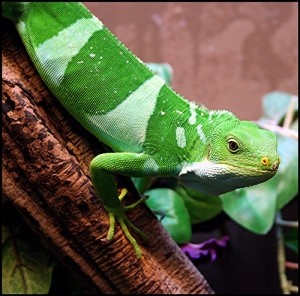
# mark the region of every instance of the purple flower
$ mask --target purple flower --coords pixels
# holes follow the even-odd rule
[[[210,256],[210,261],[215,261],[217,257],[217,251],[218,249],[226,247],[228,240],[229,242],[229,237],[224,235],[221,239],[217,239],[213,238],[203,242],[203,243],[198,244],[188,243],[180,246],[180,247],[184,253],[185,252],[187,256],[191,258],[192,259],[201,259],[206,258]]]

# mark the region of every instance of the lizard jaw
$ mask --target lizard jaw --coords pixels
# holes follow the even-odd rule
[[[255,185],[263,182],[273,177],[277,171],[273,170],[263,170],[255,168],[245,168],[241,166],[236,166],[225,164],[219,164],[209,161],[197,162],[184,165],[178,176],[179,181],[185,186],[204,193],[214,195],[220,195],[239,188]]]

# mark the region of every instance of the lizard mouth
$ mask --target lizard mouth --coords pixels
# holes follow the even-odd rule
[[[268,174],[275,175],[278,169],[278,164],[277,166],[273,166],[269,169],[261,170],[263,169],[254,168],[254,167],[252,168],[241,166],[223,163],[225,165],[229,167],[238,168],[239,170],[243,170],[258,173]]]

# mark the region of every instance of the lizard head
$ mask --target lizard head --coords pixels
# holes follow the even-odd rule
[[[222,164],[235,168],[241,175],[252,176],[260,176],[267,179],[271,178],[277,171],[279,164],[279,157],[277,151],[277,140],[275,134],[269,131],[261,129],[254,123],[247,121],[239,121],[236,123],[230,124],[229,122],[218,125],[216,129],[213,131],[209,151],[209,160],[215,163]]]
[[[195,162],[184,166],[180,174],[180,179],[184,185],[204,193],[211,194],[222,194],[236,189],[261,183],[268,180],[276,174],[280,161],[277,150],[277,141],[274,133],[261,129],[255,124],[248,121],[229,120],[217,125],[211,132],[207,142],[207,146],[204,159],[200,162]]]

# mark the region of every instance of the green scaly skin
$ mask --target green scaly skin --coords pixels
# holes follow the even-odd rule
[[[126,225],[143,235],[128,219],[118,197],[114,175],[119,174],[132,177],[167,176],[177,177],[182,184],[204,193],[215,195],[263,182],[274,176],[278,168],[279,160],[276,137],[273,133],[261,129],[251,122],[241,121],[228,111],[210,111],[183,98],[166,85],[162,79],[155,75],[114,36],[111,32],[80,3],[56,3],[20,2],[20,3],[3,3],[3,15],[13,20],[31,59],[45,83],[60,102],[79,123],[100,140],[112,148],[115,153],[107,153],[96,156],[90,164],[91,177],[98,196],[109,213],[110,225],[107,239],[113,238],[115,221],[117,219],[127,237],[134,246],[137,256],[141,257],[142,253],[137,243],[129,232]]]

